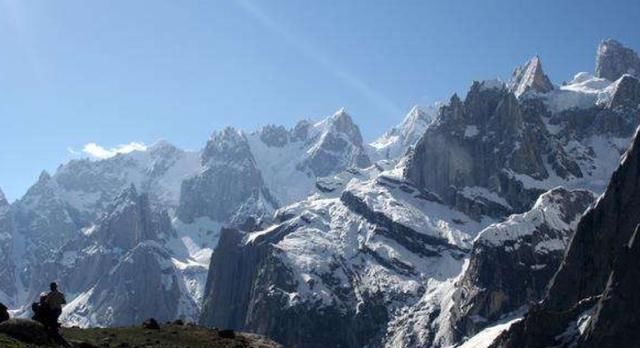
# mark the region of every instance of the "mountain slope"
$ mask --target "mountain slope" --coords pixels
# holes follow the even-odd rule
[[[640,341],[637,330],[632,329],[637,323],[636,312],[640,303],[636,294],[638,278],[634,276],[638,268],[636,255],[638,251],[636,236],[640,220],[636,212],[640,204],[640,137],[636,135],[635,141],[625,155],[620,166],[613,175],[607,190],[592,209],[588,211],[581,220],[560,268],[557,273],[543,302],[531,310],[522,322],[516,324],[497,341],[496,346],[512,347],[573,346],[581,347],[634,346]]]
[[[302,201],[278,209],[272,225],[249,231],[224,229],[210,268],[201,323],[250,330],[273,337],[291,347],[339,346],[348,347],[441,347],[454,345],[486,328],[493,336],[515,323],[530,303],[540,298],[559,263],[579,217],[594,198],[590,191],[601,193],[632,135],[627,128],[639,126],[637,79],[627,74],[612,82],[581,73],[568,85],[544,89],[534,82],[544,76],[538,57],[526,66],[531,78],[522,78],[528,90],[518,96],[505,84],[493,81],[474,82],[464,100],[454,95],[449,104],[443,106],[416,145],[406,156],[394,161],[381,160],[367,170],[352,170],[316,182],[319,192]]]
[[[213,134],[201,152],[184,151],[162,141],[146,149],[101,160],[79,159],[60,166],[52,176],[45,172],[24,196],[12,205],[0,199],[0,251],[6,256],[0,264],[3,279],[1,300],[22,315],[28,315],[28,306],[53,279],[61,283],[71,302],[63,317],[68,323],[82,325],[123,325],[138,321],[144,313],[151,315],[154,308],[160,313],[157,317],[197,320],[211,254],[217,243],[221,225],[258,226],[271,220],[274,210],[283,202],[288,204],[304,198],[315,191],[317,175],[334,174],[353,166],[365,166],[369,164],[358,128],[343,109],[318,123],[302,121],[292,130],[271,126],[249,134],[229,127]],[[144,274],[147,279],[136,279],[135,274]]]

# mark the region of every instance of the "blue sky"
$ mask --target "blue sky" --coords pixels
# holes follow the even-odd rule
[[[454,91],[464,94],[471,81],[497,77],[507,78],[514,67],[539,53],[547,73],[555,83],[570,79],[578,71],[593,71],[596,46],[601,39],[611,37],[640,50],[640,1],[411,1],[384,1],[366,0],[344,1],[249,0],[223,1],[40,1],[0,0],[0,186],[11,201],[22,195],[43,169],[53,172],[58,165],[73,158],[87,144],[94,143],[107,148],[134,142],[149,144],[162,138],[188,150],[202,147],[212,130],[228,125],[250,130],[269,123],[291,126],[301,118],[318,119],[344,106],[360,126],[366,140],[371,140],[399,121],[412,105],[447,100]]]

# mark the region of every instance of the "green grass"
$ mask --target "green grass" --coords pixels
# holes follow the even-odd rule
[[[113,328],[92,328],[88,329],[72,328],[63,328],[63,335],[68,342],[75,343],[84,342],[102,348],[205,348],[274,348],[275,346],[255,335],[240,333],[236,333],[236,338],[232,339],[220,338],[216,331],[202,327],[192,326],[164,325],[158,330],[150,330],[139,327]],[[53,348],[57,345],[41,346],[28,345],[0,333],[0,348]]]
[[[0,347],[7,348],[20,348],[27,347],[26,345],[20,342],[3,335],[4,334],[0,334]]]
[[[220,338],[215,330],[192,326],[164,325],[160,330],[148,330],[141,327],[77,329],[72,328],[64,329],[63,335],[69,341],[84,341],[100,347],[143,347],[166,348],[183,347],[198,348],[202,347],[213,348],[242,348],[246,347],[261,348],[268,348],[273,346],[261,343],[254,335],[238,334],[235,339],[228,339]]]

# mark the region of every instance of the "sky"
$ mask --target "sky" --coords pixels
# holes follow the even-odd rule
[[[539,54],[546,72],[556,84],[571,79],[576,72],[594,70],[596,46],[603,38],[614,38],[635,49],[640,49],[640,1],[571,1],[555,0],[519,1],[444,1],[390,0],[314,1],[284,0],[166,1],[0,0],[0,187],[11,202],[19,197],[35,182],[42,169],[53,173],[60,164],[81,156],[107,157],[117,152],[138,149],[164,139],[184,149],[201,149],[212,131],[229,125],[250,131],[271,123],[292,126],[300,119],[321,119],[344,107],[360,127],[365,139],[369,142],[400,121],[413,105],[425,105],[448,100],[455,91],[463,96],[473,80],[497,78],[508,79],[514,67]]]

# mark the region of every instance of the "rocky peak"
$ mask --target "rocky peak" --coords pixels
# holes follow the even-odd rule
[[[167,234],[171,233],[171,224],[165,212],[158,213],[154,212],[151,207],[148,196],[144,194],[139,195],[137,190],[133,184],[123,191],[114,201],[109,208],[107,212],[97,223],[96,236],[107,245],[120,248],[124,250],[128,250],[134,247],[139,243],[146,240],[155,240],[159,238],[161,234]]]
[[[203,169],[196,175],[188,178],[182,182],[179,205],[177,211],[178,217],[183,221],[189,223],[193,222],[195,218],[208,217],[214,221],[227,222],[239,209],[255,212],[259,207],[276,205],[264,185],[262,174],[258,168],[247,138],[244,133],[228,126],[221,131],[213,133],[202,154]],[[257,209],[247,209],[246,204],[250,205]],[[268,201],[263,206],[263,201]]]
[[[309,135],[309,131],[312,126],[312,123],[307,120],[303,120],[298,122],[292,131],[294,140],[302,141],[307,139]]]
[[[639,286],[637,236],[640,224],[640,217],[637,213],[640,203],[640,138],[636,130],[636,136],[631,146],[622,158],[620,165],[613,174],[605,192],[581,218],[561,265],[550,283],[544,300],[531,308],[523,320],[512,326],[506,334],[501,335],[493,346],[498,347],[633,347],[640,341],[640,331],[632,329],[638,326],[637,312],[640,308],[640,302],[637,290]]]
[[[505,315],[542,298],[548,284],[561,262],[566,247],[575,230],[575,226],[580,217],[595,198],[589,190],[568,190],[561,187],[557,187],[541,195],[531,210],[525,213],[513,215],[503,222],[491,225],[480,232],[474,243],[468,266],[457,284],[458,288],[453,296],[452,321],[454,341],[458,341],[466,336],[471,336],[487,325]]]
[[[43,170],[40,174],[38,180],[39,183],[45,183],[51,180],[51,175],[45,170]]]
[[[640,81],[635,77],[628,74],[625,74],[616,81],[613,86],[614,90],[607,106],[612,109],[620,107],[628,107],[633,108],[637,107],[640,102]]]
[[[539,57],[535,56],[523,65],[516,68],[512,74],[512,78],[509,84],[510,91],[512,91],[518,98],[530,90],[538,93],[547,93],[555,88],[543,70],[541,61]]]
[[[432,106],[425,109],[417,105],[416,104],[409,112],[398,129],[399,133],[403,138],[404,145],[413,145],[424,132],[429,123],[431,123],[437,114],[436,106]]]
[[[300,168],[308,167],[318,177],[322,177],[334,174],[351,166],[360,167],[365,167],[370,165],[370,160],[364,149],[362,137],[358,127],[342,107],[333,115],[313,126],[314,135],[312,135],[313,143],[308,152],[308,156]]]
[[[341,133],[347,135],[350,140],[356,145],[362,146],[362,137],[358,127],[353,121],[350,115],[346,112],[344,108],[340,108],[339,110],[326,120],[329,127],[325,130],[328,132],[336,132]]]
[[[636,76],[640,75],[640,58],[637,53],[633,50],[624,46],[618,41],[612,39],[608,39],[601,42],[597,50],[596,65],[596,76],[612,81],[616,80],[625,74],[630,74]]]
[[[0,208],[4,207],[9,205],[9,204],[1,188],[0,191]]]
[[[522,174],[530,177],[534,180],[546,180],[551,174],[544,162],[551,162],[551,168],[563,179],[581,175],[579,168],[556,143],[543,122],[544,106],[538,99],[519,100],[505,88],[486,88],[482,82],[474,82],[463,103],[455,94],[451,99],[450,104],[442,107],[438,118],[426,131],[409,157],[403,174],[407,180],[424,189],[438,194],[449,204],[456,206],[470,216],[479,217],[479,214],[497,214],[521,212],[529,209],[542,190],[531,187],[525,187],[507,172]],[[508,203],[499,208],[488,202],[481,202],[469,196],[466,188],[483,187],[505,198]]]
[[[436,117],[439,104],[423,108],[417,105],[410,110],[401,123],[384,134],[370,145],[371,150],[375,160],[382,159],[397,159],[406,154],[408,149],[415,145],[425,131],[427,127]]]
[[[418,105],[414,105],[408,113],[403,122],[403,125],[407,125],[414,124],[418,121],[422,120],[425,121],[429,120],[429,117],[427,113],[423,108]]]
[[[259,133],[261,141],[270,147],[282,147],[286,145],[289,141],[289,131],[282,126],[269,125],[262,128]]]
[[[162,139],[158,141],[152,145],[146,150],[153,156],[169,156],[182,151],[167,141]]]
[[[202,161],[204,165],[208,164],[223,163],[236,163],[245,161],[249,158],[253,159],[247,139],[243,132],[231,127],[227,127],[220,131],[215,131],[210,138],[206,145],[202,155]]]

